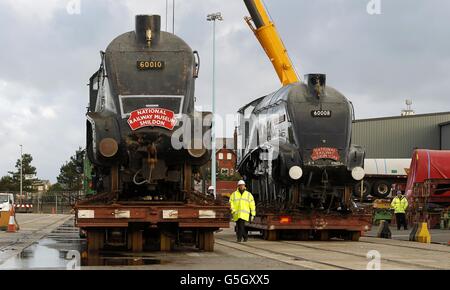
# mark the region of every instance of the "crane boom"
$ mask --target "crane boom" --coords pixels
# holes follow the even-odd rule
[[[299,78],[291,61],[287,51],[282,41],[274,24],[271,20],[261,0],[243,0],[251,16],[244,18],[265,51],[275,69],[276,72],[282,84],[287,85],[292,83],[299,82]]]

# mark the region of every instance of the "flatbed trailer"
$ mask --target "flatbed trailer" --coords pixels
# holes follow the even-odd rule
[[[252,222],[245,225],[251,231],[260,231],[265,239],[271,241],[288,238],[289,239],[308,240],[312,238],[324,241],[334,237],[341,238],[347,240],[358,241],[362,233],[371,229],[372,221],[372,214],[367,212],[354,213],[350,214],[328,213],[321,211],[298,211],[289,213],[272,213],[258,214]]]
[[[118,246],[134,252],[142,252],[148,246],[154,250],[169,251],[173,248],[174,244],[194,244],[201,250],[214,251],[214,232],[221,228],[229,228],[230,212],[228,205],[194,204],[181,202],[159,201],[155,202],[119,202],[108,204],[79,203],[75,207],[75,223],[87,236],[88,251],[96,251],[104,249],[110,246]]]

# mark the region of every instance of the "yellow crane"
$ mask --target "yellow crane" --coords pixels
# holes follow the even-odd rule
[[[274,24],[271,20],[261,0],[243,0],[251,16],[244,18],[265,51],[275,69],[278,76],[283,86],[293,83],[299,82],[299,78],[291,61],[287,51],[282,41]]]

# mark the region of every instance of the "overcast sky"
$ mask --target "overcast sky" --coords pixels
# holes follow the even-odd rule
[[[20,154],[19,144],[23,144],[24,153],[31,153],[40,178],[55,182],[61,165],[85,142],[85,113],[88,100],[87,80],[99,66],[99,51],[104,50],[113,38],[134,28],[134,14],[162,14],[162,28],[165,28],[165,0],[0,0],[0,176],[11,170]],[[367,11],[368,0],[264,0],[300,75],[312,72],[326,73],[328,85],[335,87],[354,103],[357,118],[367,118],[398,115],[405,106],[404,99],[410,98],[417,113],[450,111],[450,0],[381,0],[381,14],[370,15]],[[205,20],[208,13],[221,11],[226,20],[217,24],[217,108],[220,115],[231,114],[253,99],[278,89],[280,85],[277,76],[256,39],[243,20],[248,13],[242,0],[176,0],[175,32],[201,54],[202,66],[196,86],[197,106],[211,109],[212,24]],[[233,134],[231,127],[225,132],[217,132],[218,136]],[[79,1],[80,6],[66,6]],[[169,13],[169,30],[173,30]]]

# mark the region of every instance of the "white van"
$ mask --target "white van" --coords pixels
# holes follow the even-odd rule
[[[14,195],[10,193],[0,193],[0,211],[10,211],[11,206],[14,206]]]

